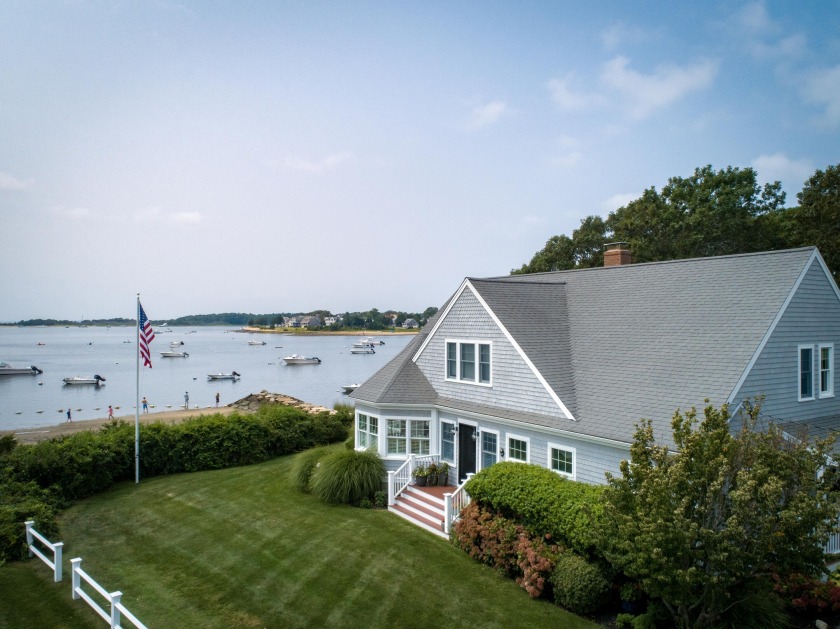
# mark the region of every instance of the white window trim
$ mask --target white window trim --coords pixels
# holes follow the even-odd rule
[[[444,380],[448,382],[455,382],[474,386],[489,387],[493,386],[494,359],[493,342],[490,340],[447,338],[444,342]],[[475,352],[474,357],[475,379],[461,379],[461,344],[473,345]],[[488,382],[480,382],[480,352],[479,345],[488,345],[490,348],[490,378]],[[454,378],[449,376],[448,367],[448,344],[453,343],[456,345],[456,375]]]
[[[457,423],[453,420],[440,420],[440,430],[438,436],[438,440],[440,444],[440,454],[441,460],[445,461],[451,465],[455,465],[457,458],[458,435],[457,428]],[[443,424],[448,424],[452,426],[453,432],[452,431],[453,439],[453,455],[451,460],[448,460],[443,457],[443,443],[442,439],[443,431]]]
[[[799,344],[797,351],[797,373],[796,382],[798,397],[798,401],[810,401],[815,399],[814,392],[815,385],[814,368],[814,344]],[[803,396],[801,387],[802,367],[802,349],[811,349],[811,363],[810,367],[811,373],[811,396]]]
[[[547,445],[547,456],[546,463],[549,469],[560,475],[573,480],[576,480],[577,460],[576,448],[560,444],[549,442]],[[571,474],[558,470],[552,469],[552,449],[560,450],[570,452],[572,453],[572,470]]]
[[[833,343],[823,343],[818,345],[817,352],[817,359],[818,371],[817,375],[818,379],[817,390],[820,399],[834,397],[834,347]],[[822,391],[822,350],[826,348],[830,349],[829,370],[829,388],[826,392]]]
[[[384,415],[380,418],[379,425],[380,433],[379,437],[381,445],[379,452],[383,459],[390,460],[406,460],[411,453],[410,448],[411,435],[409,422],[429,422],[429,451],[430,455],[434,453],[433,420],[429,417],[397,417]],[[392,437],[405,440],[406,449],[406,453],[388,453],[388,438],[388,421],[406,421],[406,437]],[[427,455],[415,455],[418,456],[429,456]]]
[[[504,460],[521,463],[531,463],[531,449],[530,438],[510,433],[506,433],[506,444]],[[526,460],[522,461],[519,459],[514,459],[510,457],[510,442],[511,438],[526,442]]]
[[[498,462],[502,459],[499,452],[501,445],[500,434],[498,430],[488,429],[484,428],[477,432],[478,454],[478,459],[477,469],[479,470],[484,469],[483,462],[483,456],[484,452],[483,447],[483,433],[488,433],[496,435],[496,449],[495,453],[496,457],[496,462]]]
[[[357,411],[355,418],[355,438],[356,440],[355,449],[361,451],[371,448],[372,446],[363,447],[358,444],[358,436],[360,431],[359,426],[359,418],[362,414],[367,417],[367,425],[369,429],[365,431],[369,438],[370,436],[370,419],[372,418],[377,420],[377,426],[379,433],[375,435],[376,439],[375,447],[377,452],[380,452],[380,443],[382,422],[379,416]]]

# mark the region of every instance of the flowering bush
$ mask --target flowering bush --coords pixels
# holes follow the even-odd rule
[[[793,574],[784,579],[778,575],[773,575],[774,591],[782,597],[798,613],[810,617],[817,617],[834,622],[840,621],[840,587],[830,581],[825,583],[800,574]]]

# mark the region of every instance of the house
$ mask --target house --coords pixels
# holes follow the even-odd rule
[[[299,327],[304,328],[314,328],[321,327],[321,318],[317,315],[307,315],[300,318]]]
[[[418,323],[415,319],[411,318],[408,318],[403,322],[402,327],[406,329],[415,329],[419,328],[419,324]]]
[[[840,400],[835,395],[834,347],[840,347],[840,292],[816,247],[632,265],[629,251],[620,246],[607,250],[603,268],[464,280],[447,302],[397,357],[354,391],[356,448],[377,448],[391,473],[405,479],[415,459],[445,460],[454,469],[451,480],[463,481],[467,475],[502,460],[529,462],[584,482],[605,484],[605,471],[619,476],[619,463],[627,457],[639,418],[651,419],[657,441],[673,445],[670,422],[676,410],[728,403],[733,414],[732,429],[740,427],[739,405],[762,395],[762,418],[823,434],[840,426]]]

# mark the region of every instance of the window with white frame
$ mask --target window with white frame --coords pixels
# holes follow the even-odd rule
[[[799,401],[814,399],[813,380],[813,346],[799,345]]]
[[[490,385],[492,380],[491,344],[472,341],[446,341],[446,379],[463,382]]]
[[[820,344],[819,349],[820,372],[819,389],[819,397],[833,397],[833,344]]]
[[[430,454],[429,420],[421,420],[387,419],[387,455],[405,455],[409,453],[420,455],[426,455]]]
[[[454,424],[449,422],[441,422],[441,455],[443,460],[454,464],[455,460],[455,433]]]
[[[529,463],[529,439],[513,435],[508,435],[508,445],[507,460]]]
[[[485,430],[481,430],[481,469],[486,468],[496,463],[498,459],[498,436],[496,433]]]
[[[575,457],[576,455],[575,448],[549,443],[548,446],[548,461],[550,469],[560,474],[571,478],[575,478]]]
[[[378,448],[378,418],[359,413],[358,418],[358,425],[356,445],[363,448]]]

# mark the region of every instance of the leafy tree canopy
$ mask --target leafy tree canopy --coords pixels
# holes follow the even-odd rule
[[[833,441],[788,441],[775,425],[757,431],[760,407],[757,403],[745,413],[742,431],[734,436],[730,432],[728,407],[706,407],[704,420],[698,421],[694,410],[675,414],[672,424],[676,452],[656,443],[650,421],[641,421],[634,438],[630,459],[621,463],[621,477],[609,477],[599,535],[608,561],[638,581],[649,596],[661,599],[673,616],[675,627],[715,627],[727,610],[744,600],[760,584],[765,584],[772,573],[787,575],[794,573],[816,575],[824,566],[823,546],[831,532],[838,529],[838,497],[831,474],[821,475]]]

